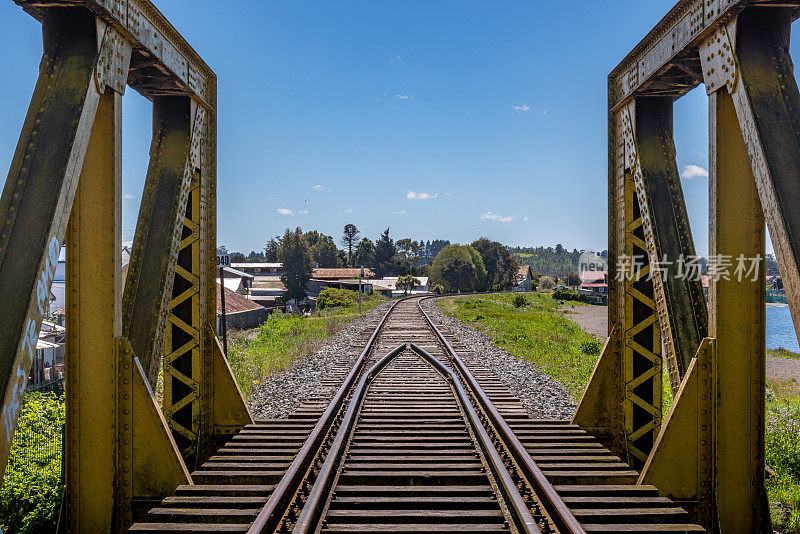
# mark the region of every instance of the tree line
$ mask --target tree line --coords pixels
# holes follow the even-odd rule
[[[344,248],[338,248],[334,238],[314,230],[303,232],[301,228],[287,229],[282,236],[275,236],[268,241],[262,254],[251,252],[250,257],[238,252],[230,253],[224,246],[219,248],[218,253],[230,255],[232,262],[246,261],[283,262],[282,281],[287,290],[286,299],[300,301],[307,297],[306,288],[314,267],[356,267],[362,265],[371,269],[380,277],[389,275],[400,276],[404,289],[414,289],[414,276],[429,276],[431,287],[436,286],[439,291],[454,292],[484,291],[509,289],[515,284],[518,261],[502,243],[481,238],[468,245],[451,244],[448,240],[416,241],[409,238],[393,239],[388,228],[374,241],[362,236],[355,225],[347,224],[338,243]]]
[[[560,276],[564,276],[578,271],[578,265],[580,256],[582,252],[574,248],[571,252],[564,248],[562,244],[557,244],[556,247],[510,247],[509,251],[517,257],[522,265],[530,265],[533,270],[550,275]],[[609,251],[605,250],[598,254],[607,260]]]
[[[422,268],[428,265],[444,247],[451,243],[447,240],[440,239],[416,241],[410,238],[391,239],[389,227],[374,241],[362,235],[355,224],[346,224],[338,240],[331,236],[315,230],[300,232],[310,248],[312,262],[315,266],[326,268],[365,266],[371,268],[380,276],[390,273],[401,275],[424,275]],[[229,254],[232,263],[260,262],[278,262],[283,241],[287,235],[283,235],[270,238],[261,252],[252,251],[246,255],[242,252],[230,251],[224,246],[219,247],[218,253]]]

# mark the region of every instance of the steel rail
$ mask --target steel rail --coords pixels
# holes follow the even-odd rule
[[[518,531],[527,534],[541,533],[528,507],[503,463],[500,457],[470,400],[469,396],[455,373],[423,349],[413,343],[400,345],[388,353],[371,367],[369,371],[362,376],[354,392],[330,450],[293,530],[293,534],[307,534],[316,530],[329,497],[339,465],[343,460],[345,449],[356,426],[358,412],[371,382],[398,354],[410,349],[431,365],[454,389],[458,400],[466,413],[469,425],[482,449],[506,502],[510,505],[510,511]]]
[[[248,529],[248,534],[264,534],[274,532],[278,527],[287,509],[290,505],[323,441],[362,369],[377,338],[379,333],[397,304],[407,299],[402,299],[393,303],[384,315],[340,387],[307,438],[270,496]]]
[[[421,302],[434,297],[424,297],[418,301],[418,307],[454,364],[502,439],[527,480],[542,503],[550,518],[561,534],[585,534],[584,530],[568,507],[527,451],[514,432],[506,422],[462,360],[422,307]]]

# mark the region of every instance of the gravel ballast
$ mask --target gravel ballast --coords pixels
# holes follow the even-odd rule
[[[436,304],[436,299],[428,299],[421,305],[436,324],[448,328],[459,340],[463,345],[473,352],[484,366],[494,372],[509,390],[520,399],[524,407],[533,418],[554,419],[570,419],[576,407],[569,393],[560,383],[538,370],[535,365],[519,358],[494,345],[486,335],[459,320],[445,314]]]
[[[444,326],[454,334],[461,344],[476,355],[477,361],[466,361],[471,366],[478,364],[489,369],[519,398],[531,417],[546,419],[569,419],[576,407],[567,390],[556,381],[541,372],[531,363],[520,359],[495,346],[486,335],[462,322],[443,313],[435,303],[435,298],[423,301],[423,306],[437,325]],[[249,407],[255,419],[276,419],[285,418],[313,394],[334,366],[347,360],[351,346],[357,343],[357,337],[366,324],[374,324],[392,303],[386,303],[377,307],[363,318],[352,321],[338,333],[323,342],[323,347],[314,354],[295,363],[286,370],[274,374],[253,388]]]
[[[362,318],[353,320],[338,333],[324,341],[324,346],[313,355],[298,361],[284,371],[273,374],[254,388],[251,395],[250,408],[253,418],[260,419],[285,418],[314,392],[336,363],[347,358],[349,348],[366,324],[377,319],[389,309],[391,303],[386,303],[378,306]]]

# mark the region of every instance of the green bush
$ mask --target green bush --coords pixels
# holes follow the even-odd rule
[[[557,290],[552,293],[552,298],[556,300],[575,301],[581,301],[582,297],[577,292],[568,290]]]
[[[29,393],[24,398],[10,452],[8,464],[0,493],[0,523],[5,534],[34,534],[55,532],[62,491],[60,439],[65,418],[64,404],[56,395],[49,393]]]
[[[580,343],[580,348],[582,353],[589,355],[596,356],[600,354],[602,348],[599,340],[595,339],[590,339],[592,340],[587,340]]]
[[[792,475],[796,479],[800,479],[800,401],[794,400],[781,399],[769,401],[767,405],[766,422],[766,460],[768,465],[777,471]]]
[[[766,444],[766,462],[775,472],[767,484],[769,499],[773,504],[771,510],[774,528],[780,532],[800,534],[800,398],[777,398],[772,388],[767,390],[765,446]]]
[[[327,308],[346,307],[352,306],[357,304],[358,292],[349,290],[333,288],[325,288],[319,294],[316,303],[316,310],[322,310]]]
[[[523,307],[527,305],[527,301],[524,295],[518,294],[516,295],[515,295],[512,302],[514,307],[519,308]]]

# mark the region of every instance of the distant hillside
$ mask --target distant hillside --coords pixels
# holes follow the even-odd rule
[[[569,273],[578,271],[578,263],[580,255],[583,251],[575,249],[571,252],[566,249],[560,244],[555,247],[509,247],[509,251],[518,257],[523,265],[530,265],[532,269],[542,274],[563,276]],[[603,250],[600,254],[602,257],[607,258],[607,251]]]

